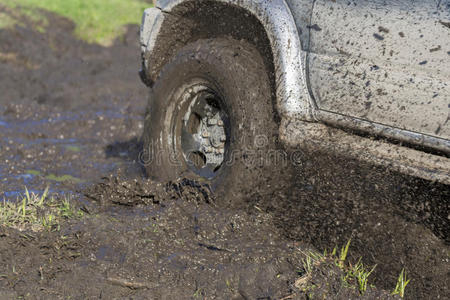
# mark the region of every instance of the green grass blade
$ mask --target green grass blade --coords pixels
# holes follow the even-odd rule
[[[344,267],[344,263],[347,257],[348,252],[351,241],[351,239],[349,239],[347,243],[341,250],[339,258],[339,264],[342,269]]]
[[[48,185],[44,191],[43,195],[41,197],[39,203],[38,201],[38,206],[41,207],[42,207],[43,204],[46,198],[48,193],[49,188]]]
[[[31,202],[31,198],[28,190],[26,186],[25,188],[25,192],[26,198],[28,201],[29,202]]]

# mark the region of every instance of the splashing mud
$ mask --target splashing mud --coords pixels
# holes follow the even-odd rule
[[[88,188],[85,194],[88,198],[95,200],[102,204],[110,202],[120,205],[130,206],[154,204],[159,204],[164,201],[174,199],[180,199],[189,202],[213,204],[214,200],[210,187],[206,184],[202,184],[196,181],[187,179],[180,179],[174,182],[170,182],[165,184],[139,180],[123,181],[116,177],[111,176],[103,182]]]

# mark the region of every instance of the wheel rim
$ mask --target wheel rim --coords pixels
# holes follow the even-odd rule
[[[216,176],[220,171],[224,163],[228,146],[229,126],[228,118],[224,108],[224,103],[218,93],[210,88],[203,85],[197,85],[186,90],[182,95],[185,109],[178,115],[182,122],[176,122],[181,125],[177,132],[179,133],[181,149],[184,159],[189,169],[198,175],[210,179]]]

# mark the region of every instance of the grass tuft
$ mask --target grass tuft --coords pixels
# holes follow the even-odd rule
[[[369,270],[361,261],[361,257],[353,267],[350,263],[349,265],[346,269],[346,274],[343,280],[346,282],[352,281],[356,281],[358,289],[361,295],[362,295],[366,292],[368,283],[368,279],[371,274],[375,269],[376,265],[372,267],[373,268]]]
[[[320,264],[326,257],[326,255],[322,255],[322,254],[311,251],[310,251],[306,253],[305,254],[305,259],[302,259],[303,266],[306,273],[308,275],[313,271],[313,267]]]
[[[392,291],[392,295],[398,295],[402,298],[404,297],[405,289],[408,284],[410,281],[410,279],[407,279],[405,270],[403,268],[398,278],[396,286],[393,292]]]
[[[348,257],[351,240],[347,240],[349,241],[343,246],[339,252],[336,246],[329,255],[325,250],[323,254],[311,251],[304,253],[305,257],[302,261],[303,267],[306,273],[295,282],[295,286],[305,292],[310,292],[312,287],[309,282],[314,268],[324,263],[330,262],[343,271],[344,275],[341,277],[343,285],[348,288],[357,289],[362,296],[367,290],[369,282],[369,278],[375,269],[376,265],[370,268],[364,265],[360,258],[357,263],[353,265],[349,262],[346,262]],[[399,294],[403,287],[403,293],[407,283],[406,278],[402,273],[399,278],[396,289],[394,292]]]
[[[77,218],[83,216],[83,212],[71,205],[68,199],[58,200],[52,197],[48,198],[48,189],[47,187],[41,196],[34,193],[30,193],[26,187],[25,192],[23,196],[14,202],[7,201],[4,199],[0,204],[0,225],[17,229],[21,231],[29,229],[33,231],[50,230],[59,230],[59,225],[62,220],[66,219]]]
[[[338,264],[340,268],[344,268],[344,264],[347,257],[349,248],[351,241],[351,239],[349,239],[347,243],[344,247],[341,248],[340,254],[338,262]],[[333,254],[334,253],[337,251],[333,250]],[[336,248],[337,247],[333,248],[336,249]]]

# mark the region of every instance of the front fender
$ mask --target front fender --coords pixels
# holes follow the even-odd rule
[[[264,28],[270,43],[274,61],[276,94],[278,113],[285,119],[294,119],[306,121],[314,121],[314,106],[307,87],[304,61],[301,44],[295,21],[288,5],[284,0],[213,0],[209,3],[218,2],[242,8],[257,18]],[[154,51],[156,42],[166,19],[178,6],[190,2],[194,2],[202,0],[160,0],[154,8],[150,8],[145,11],[141,28],[141,43],[144,60],[143,65],[145,71],[149,69],[155,55]],[[177,38],[174,33],[173,39]]]

